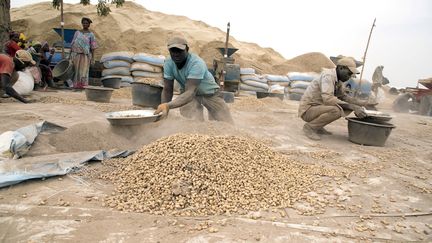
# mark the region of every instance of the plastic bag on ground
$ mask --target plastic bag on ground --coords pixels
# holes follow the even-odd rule
[[[19,158],[27,152],[30,148],[34,141],[41,131],[60,131],[65,129],[65,128],[49,122],[43,121],[38,123],[22,127],[14,131],[7,131],[1,134],[0,135],[0,161],[5,158]]]

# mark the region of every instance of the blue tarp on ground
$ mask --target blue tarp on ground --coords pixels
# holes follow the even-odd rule
[[[64,175],[76,170],[85,165],[86,162],[91,161],[100,161],[111,158],[120,157],[126,157],[134,152],[132,151],[121,151],[112,153],[101,150],[97,151],[93,151],[69,153],[65,153],[32,157],[28,157],[20,159],[11,159],[4,161],[0,161],[0,188],[3,187],[16,184],[26,180],[38,178],[43,178],[60,175]]]
[[[37,136],[42,132],[56,132],[65,130],[66,128],[44,121],[21,128],[14,131],[9,131],[5,132],[0,135],[0,188],[11,185],[16,184],[25,180],[48,177],[59,175],[64,175],[82,166],[89,161],[100,161],[111,158],[120,157],[126,157],[135,151],[124,150],[113,152],[108,152],[101,150],[70,153],[64,153],[31,157],[20,158],[30,149]]]

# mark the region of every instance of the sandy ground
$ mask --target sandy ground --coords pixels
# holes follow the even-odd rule
[[[384,147],[371,147],[354,144],[348,141],[347,121],[342,118],[327,127],[335,135],[323,137],[322,141],[316,142],[307,139],[301,132],[302,122],[297,116],[297,102],[271,99],[257,100],[251,97],[241,96],[230,106],[236,125],[232,126],[215,122],[195,122],[182,118],[176,110],[171,111],[168,119],[162,122],[125,129],[111,127],[104,117],[104,111],[133,108],[128,89],[123,89],[115,93],[111,103],[101,105],[86,101],[84,93],[64,91],[50,92],[34,92],[32,98],[45,102],[25,105],[9,99],[2,99],[0,105],[0,132],[11,130],[42,120],[49,121],[69,128],[61,134],[40,134],[27,156],[98,149],[128,148],[136,149],[161,137],[179,132],[252,136],[263,140],[273,148],[298,161],[317,164],[346,171],[346,177],[325,177],[326,187],[310,193],[318,200],[325,202],[325,211],[308,210],[308,202],[303,202],[290,209],[272,209],[240,215],[197,217],[179,217],[123,212],[102,206],[102,199],[113,191],[113,184],[93,176],[105,166],[101,163],[90,163],[79,172],[60,177],[33,180],[0,189],[0,241],[5,242],[256,242],[348,242],[368,241],[385,242],[432,241],[432,179],[431,172],[432,153],[431,149],[432,118],[408,114],[395,114],[392,123],[396,125]],[[381,106],[380,110],[388,112],[390,100]]]

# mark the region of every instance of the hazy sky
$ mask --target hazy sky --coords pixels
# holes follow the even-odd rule
[[[377,18],[376,26],[373,31],[365,65],[364,78],[371,80],[372,74],[376,66],[384,65],[384,76],[388,78],[393,86],[403,87],[416,85],[418,79],[432,77],[432,0],[364,0],[360,1],[344,0],[300,0],[292,1],[270,0],[236,0],[219,0],[215,1],[187,0],[178,1],[170,0],[134,0],[149,10],[170,14],[183,15],[195,20],[199,20],[225,31],[227,22],[231,22],[230,34],[239,41],[254,42],[263,47],[271,47],[288,59],[309,52],[316,51],[321,52],[328,56],[335,56],[341,54],[362,60],[373,19]],[[43,2],[36,0],[12,0],[11,7],[19,7],[30,3]],[[68,3],[78,3],[80,0],[64,0]]]

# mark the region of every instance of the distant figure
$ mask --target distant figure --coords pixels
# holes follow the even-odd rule
[[[29,103],[30,101],[26,99],[16,92],[16,90],[12,87],[14,82],[18,79],[17,71],[22,71],[27,67],[31,65],[35,65],[35,62],[27,51],[23,50],[18,50],[13,58],[9,57],[10,56],[4,54],[0,54],[0,88],[4,90],[6,94],[24,103]]]
[[[5,44],[5,51],[10,57],[14,57],[17,51],[20,50],[21,50],[21,48],[18,44],[19,40],[19,33],[15,32],[11,32],[9,35],[9,42],[8,40]]]
[[[233,122],[229,109],[224,100],[219,95],[219,87],[214,78],[208,70],[204,61],[198,56],[188,52],[189,48],[188,43],[184,37],[176,36],[169,39],[167,45],[171,58],[167,59],[164,64],[164,87],[162,93],[162,104],[160,104],[154,114],[162,113],[162,117],[166,117],[170,109],[176,108],[180,107],[180,112],[183,116],[199,120],[204,120],[203,107],[207,108],[210,120],[224,121],[232,124]],[[176,99],[172,100],[174,85],[174,79],[177,80],[180,86],[181,93]]]
[[[366,114],[362,106],[368,105],[365,101],[360,101],[347,95],[345,88],[343,87],[343,83],[349,80],[354,74],[358,74],[359,72],[356,68],[355,61],[352,58],[346,57],[337,60],[337,65],[335,69],[325,69],[318,78],[314,79],[306,90],[300,102],[298,115],[307,123],[303,126],[303,130],[306,136],[313,140],[319,140],[321,139],[320,135],[331,135],[324,127],[328,124],[354,111],[355,115],[360,118],[366,117]]]
[[[82,89],[88,85],[89,73],[90,66],[93,61],[95,48],[96,49],[98,48],[95,36],[89,29],[90,25],[92,22],[89,18],[83,17],[81,21],[83,29],[75,32],[71,45],[71,59],[73,62],[75,69],[75,74],[73,80],[73,88],[78,89]]]
[[[52,72],[50,68],[49,67],[50,60],[52,56],[54,49],[52,50],[50,54],[52,54],[47,58],[46,59],[45,52],[45,51],[49,51],[49,47],[47,42],[43,42],[43,43],[36,41],[32,43],[32,45],[28,50],[31,54],[33,59],[36,63],[36,65],[41,73],[40,82],[36,83],[45,90],[47,86],[51,87],[55,87],[53,80]],[[35,88],[37,87],[36,85]]]
[[[41,43],[39,69],[40,67],[42,74],[42,81],[50,87],[55,88],[56,86],[53,79],[52,72],[50,66],[52,58],[55,52],[55,48],[49,48],[48,42],[44,41]]]
[[[383,76],[383,72],[384,66],[380,65],[381,66],[377,66],[372,76],[372,80],[374,85],[379,87],[383,85],[389,84],[389,80],[385,77]]]
[[[35,42],[32,42],[31,47],[30,47],[26,50],[31,54],[33,59],[36,63],[38,65],[39,65],[42,58],[42,46],[41,42],[37,41],[33,41]]]
[[[377,66],[372,76],[372,79],[373,83],[380,83],[381,85],[383,78],[383,76],[382,71],[384,67],[382,66]]]
[[[27,47],[31,47],[29,46],[25,46],[28,45],[27,37],[26,37],[24,33],[19,33],[19,40],[18,44],[21,48],[22,49],[26,49]]]
[[[398,95],[399,93],[399,92],[395,87],[391,87],[389,90],[389,94],[394,95]]]
[[[45,65],[49,67],[51,63],[52,58],[55,53],[55,49],[54,48],[50,48],[48,43],[47,41],[43,41],[41,44],[41,51],[40,49],[41,57],[40,64],[41,64]]]
[[[401,113],[408,113],[410,109],[412,102],[415,98],[415,96],[411,93],[407,92],[399,95],[396,98],[393,103],[392,106],[393,111]]]

